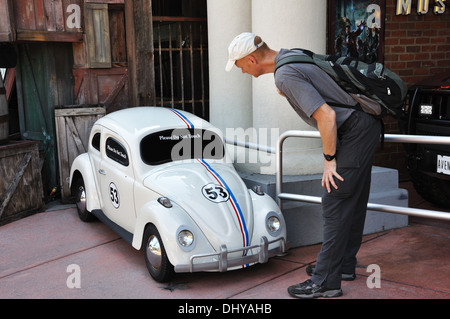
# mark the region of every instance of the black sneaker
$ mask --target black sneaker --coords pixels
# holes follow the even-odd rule
[[[317,297],[332,298],[342,296],[342,288],[330,289],[325,287],[325,285],[317,285],[309,279],[304,282],[288,287],[288,293],[292,296],[298,298],[306,299],[319,298]]]
[[[355,273],[351,274],[346,274],[342,273],[341,276],[341,280],[346,281],[351,281],[355,280],[356,276],[356,274]],[[308,265],[306,268],[306,273],[310,276],[312,276],[313,273],[315,268],[315,265]]]

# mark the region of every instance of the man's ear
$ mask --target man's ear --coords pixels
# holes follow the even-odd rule
[[[258,61],[254,55],[250,55],[247,57],[249,61],[253,64],[258,64]]]

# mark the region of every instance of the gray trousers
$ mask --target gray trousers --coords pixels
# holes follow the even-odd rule
[[[317,284],[325,283],[327,288],[341,288],[341,273],[351,274],[355,272],[356,262],[356,255],[361,245],[363,231],[370,188],[373,159],[380,138],[381,128],[380,121],[361,111],[355,111],[341,126],[338,130],[337,172],[345,179],[341,182],[335,178],[338,189],[332,188],[331,193],[324,192],[322,197],[323,229],[323,242],[311,280]]]

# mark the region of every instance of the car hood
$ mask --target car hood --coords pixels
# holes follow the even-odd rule
[[[446,71],[444,72],[443,72],[423,80],[415,84],[411,87],[412,89],[416,88],[433,89],[449,90],[450,88],[450,71]]]
[[[200,159],[187,163],[165,166],[153,172],[144,179],[144,186],[167,197],[185,210],[196,223],[216,250],[219,250],[221,245],[226,244],[229,249],[235,249],[250,245],[253,227],[253,216],[251,200],[247,187],[231,165],[219,163],[210,163]]]

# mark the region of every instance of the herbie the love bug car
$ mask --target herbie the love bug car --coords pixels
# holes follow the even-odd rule
[[[189,113],[173,109],[158,107],[137,107],[114,112],[103,117],[94,124],[90,135],[88,152],[80,155],[73,162],[70,175],[71,187],[77,206],[79,217],[84,221],[92,220],[95,216],[114,230],[137,250],[143,248],[148,271],[156,281],[168,281],[175,272],[222,271],[243,268],[256,263],[264,263],[271,257],[285,252],[286,228],[282,213],[274,200],[264,193],[247,189],[227,157],[220,132],[208,122]]]

